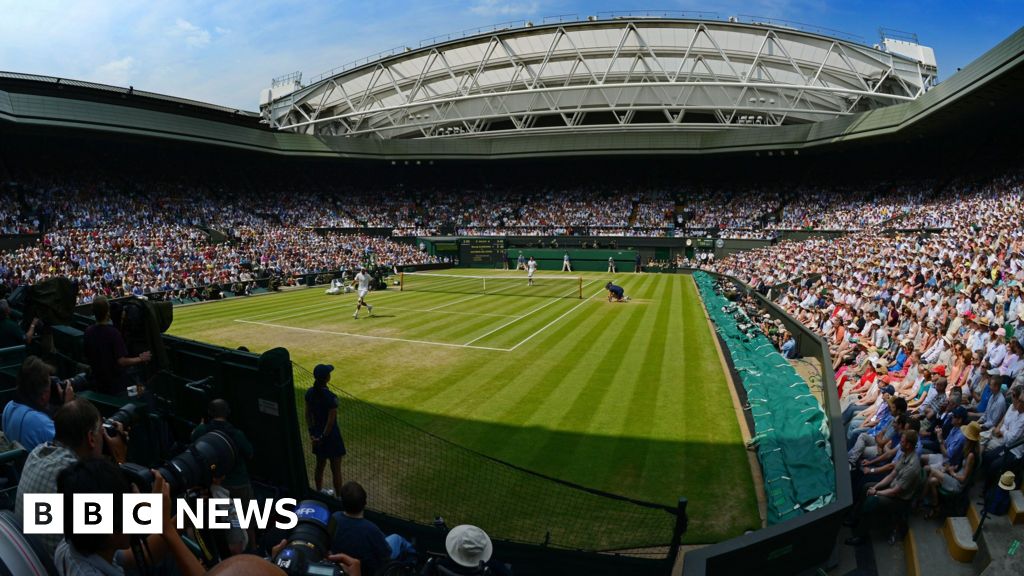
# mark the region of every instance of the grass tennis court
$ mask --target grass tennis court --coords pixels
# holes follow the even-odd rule
[[[492,457],[560,479],[626,496],[673,506],[680,495],[690,499],[688,542],[714,542],[760,526],[749,464],[723,369],[692,280],[687,275],[583,273],[582,283],[548,272],[538,275],[536,290],[529,293],[519,282],[492,281],[489,294],[474,293],[476,280],[440,279],[453,287],[434,286],[429,290],[371,292],[366,300],[374,305],[375,317],[352,318],[355,294],[325,295],[322,287],[178,308],[170,334],[231,347],[243,345],[256,352],[279,346],[288,348],[294,361],[308,369],[322,362],[336,365],[332,383],[354,395],[439,436]],[[602,285],[611,278],[624,287],[632,302],[620,304],[607,303]],[[581,285],[583,298],[574,297]]]

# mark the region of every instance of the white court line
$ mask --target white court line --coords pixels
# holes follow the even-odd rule
[[[288,309],[289,313],[299,310],[305,310],[313,308],[324,308],[333,307],[332,304],[340,305],[340,303],[347,301],[347,298],[336,298],[333,296],[346,296],[344,295],[328,295],[320,293],[325,299],[329,298],[328,302],[320,301],[306,305]],[[265,312],[247,317],[253,319],[271,317],[279,314],[283,311],[279,309],[269,312]],[[388,292],[381,295],[382,297],[393,296],[397,296],[399,293]],[[310,291],[319,287],[309,287]],[[355,293],[352,293],[352,297],[355,298]],[[382,291],[373,291],[377,293]]]
[[[386,292],[379,290],[370,291],[370,296],[374,297],[376,301],[399,296],[404,291],[390,291]],[[295,317],[291,316],[276,317],[282,310],[275,310],[273,311],[256,314],[247,318],[254,319],[260,318],[265,319],[276,320],[284,318]],[[326,305],[321,301],[311,304],[289,309],[291,312],[313,308],[328,308],[332,307],[330,303]],[[308,290],[316,289],[327,284],[322,285],[307,287]],[[333,295],[334,296],[346,296],[349,294]],[[380,293],[384,292],[378,296],[372,296],[376,293]],[[353,292],[351,297],[355,299],[355,292]],[[342,303],[349,299],[342,299]],[[323,296],[329,296],[331,295],[321,294]],[[334,297],[330,300],[336,300]],[[303,314],[297,314],[296,316]]]
[[[562,300],[559,298],[554,298],[552,301],[528,312],[482,335],[467,342],[466,345],[469,345],[486,337],[532,314],[556,303]],[[597,281],[598,280],[591,280],[580,289],[584,288]]]
[[[351,302],[356,301],[356,296],[353,292],[350,298],[337,298],[337,296],[349,296],[347,295],[324,295],[325,299],[330,297],[331,301],[326,302],[319,302],[316,304],[299,308],[305,311],[281,315],[273,315],[269,318],[261,317],[260,315],[249,317],[250,319],[259,318],[266,320],[276,321],[334,309],[339,309],[347,306],[351,306]],[[403,292],[388,292],[372,298],[372,293],[382,291],[373,291],[366,296],[376,302],[400,296]],[[278,310],[272,314],[277,314],[282,311]]]
[[[451,311],[431,309],[413,309],[389,306],[374,306],[382,310],[397,310],[415,312],[432,312],[444,314],[453,314],[464,315],[483,316],[509,318],[518,318],[518,315],[486,313]]]
[[[478,346],[473,346],[466,344],[461,344],[409,339],[342,332],[305,328],[254,321],[236,319],[235,322],[258,325],[297,331],[355,337],[360,338],[432,345],[448,347],[467,348],[505,352],[511,351],[505,348],[501,348]]]
[[[595,296],[596,296],[605,290],[603,288],[564,313],[563,314],[521,341],[511,348],[509,350],[510,352],[516,350],[517,348],[559,321],[563,318],[591,300]]]

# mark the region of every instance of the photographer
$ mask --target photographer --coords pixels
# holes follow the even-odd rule
[[[92,403],[82,398],[66,402],[54,415],[55,436],[52,442],[41,443],[27,457],[17,491],[15,510],[16,518],[23,518],[24,494],[57,492],[57,476],[64,469],[80,460],[100,458],[105,449],[118,463],[123,462],[127,451],[123,435],[112,437],[104,430],[100,413]],[[53,555],[62,536],[46,534],[36,536],[48,554]]]
[[[57,547],[54,560],[59,576],[104,576],[124,574],[124,569],[135,569],[144,560],[136,558],[130,547],[131,537],[120,532],[120,517],[114,516],[115,534],[84,534],[66,530],[64,539]],[[113,494],[116,501],[135,490],[118,467],[104,459],[89,459],[78,462],[63,470],[57,477],[57,487],[69,504],[74,493]],[[145,536],[144,548],[148,550],[148,563],[159,563],[169,557],[183,576],[201,576],[206,571],[185,545],[175,527],[168,486],[158,472],[154,472],[153,493],[163,495],[162,533]],[[65,517],[66,527],[71,528],[71,514]]]
[[[228,421],[230,414],[230,407],[224,399],[215,399],[209,403],[206,421],[198,425],[192,432],[191,439],[193,443],[210,431],[219,430],[228,435],[233,441],[238,453],[233,466],[220,482],[221,486],[228,491],[230,497],[240,499],[245,506],[254,496],[246,462],[252,459],[254,451],[252,445],[243,432]],[[248,541],[255,542],[254,530],[249,530]]]
[[[19,325],[10,318],[11,314],[11,310],[7,299],[0,299],[0,348],[5,348],[15,346],[30,344],[34,338],[38,329],[42,326],[42,321],[37,318],[33,319],[26,333]]]
[[[128,351],[123,337],[119,330],[112,325],[110,317],[110,305],[106,297],[99,296],[91,303],[96,323],[86,329],[84,336],[84,352],[92,371],[92,376],[95,382],[95,391],[114,396],[125,396],[127,385],[126,368],[147,363],[151,360],[151,352],[145,351],[135,357],[128,357]]]
[[[9,439],[19,442],[26,450],[31,451],[39,445],[54,438],[54,424],[47,411],[51,398],[51,377],[55,369],[36,356],[30,356],[25,359],[19,374],[17,389],[13,400],[3,409],[2,428]],[[63,403],[75,398],[72,384],[66,381],[57,387],[57,392],[61,395],[59,403]]]

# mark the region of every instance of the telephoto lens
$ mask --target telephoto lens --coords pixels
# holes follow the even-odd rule
[[[156,469],[167,483],[172,499],[194,487],[210,487],[213,478],[226,475],[234,466],[237,456],[236,448],[230,437],[222,431],[209,431],[199,438],[184,451]],[[151,491],[153,475],[146,467],[133,464],[123,464],[121,468],[133,484],[137,486],[140,492],[147,493]]]
[[[334,534],[335,526],[331,519],[330,511],[323,503],[315,500],[302,500],[295,509],[298,520],[297,526],[291,532],[286,545],[274,559],[274,563],[291,576],[309,575],[318,576],[333,576],[346,574],[339,566],[324,560],[329,554],[329,546]]]
[[[141,412],[138,405],[130,403],[124,405],[110,417],[104,420],[103,426],[109,436],[116,436],[120,433],[114,423],[120,423],[126,431],[129,429],[137,422]]]

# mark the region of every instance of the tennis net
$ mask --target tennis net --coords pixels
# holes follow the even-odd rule
[[[581,277],[544,276],[535,276],[531,281],[525,274],[518,276],[480,276],[411,272],[400,274],[400,291],[409,291],[499,295],[546,297],[553,298],[582,298],[583,281]]]

